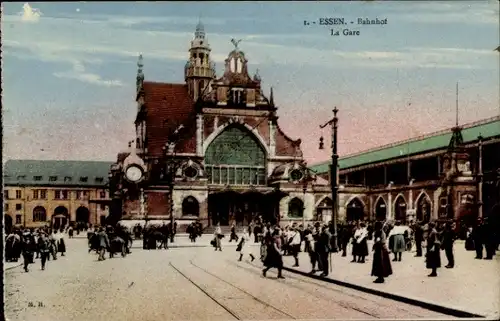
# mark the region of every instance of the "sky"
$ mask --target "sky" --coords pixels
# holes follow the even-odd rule
[[[184,67],[196,25],[200,21],[204,24],[218,76],[222,76],[224,60],[232,49],[231,38],[242,39],[239,47],[247,57],[251,76],[258,69],[267,96],[272,85],[281,128],[293,139],[301,138],[305,158],[310,165],[328,159],[332,151],[318,149],[319,136],[325,136],[325,146],[330,147],[330,130],[318,127],[331,117],[335,105],[339,110],[338,150],[341,157],[382,145],[447,128],[455,125],[456,83],[459,87],[459,122],[463,124],[499,115],[500,111],[500,54],[493,50],[499,46],[499,1],[444,2],[406,1],[361,1],[357,2],[292,2],[139,2],[3,3],[2,25],[3,147],[4,159],[116,160],[117,153],[126,149],[127,142],[135,138],[135,82],[138,54],[143,53],[145,80],[175,83],[184,83]],[[319,26],[319,18],[344,18],[347,26]],[[388,19],[385,25],[357,25],[357,18]],[[358,30],[359,36],[343,36],[342,29]],[[340,31],[340,36],[331,36],[331,28]]]

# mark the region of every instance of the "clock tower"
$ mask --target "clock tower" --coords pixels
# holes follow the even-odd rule
[[[211,50],[205,33],[203,24],[200,21],[196,27],[195,36],[191,42],[191,46],[189,50],[190,57],[185,66],[185,80],[187,84],[190,97],[195,101],[209,93],[211,89],[210,86],[212,81],[215,77],[215,64],[210,59],[210,54]]]

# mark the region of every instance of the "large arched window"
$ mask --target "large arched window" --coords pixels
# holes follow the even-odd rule
[[[46,211],[44,207],[40,206],[38,206],[33,209],[33,222],[45,222],[47,219]]]
[[[207,174],[209,184],[226,185],[266,185],[266,152],[252,132],[248,130],[240,125],[233,125],[228,127],[214,139],[208,147],[205,154],[205,170]]]
[[[298,198],[294,198],[289,202],[288,215],[289,217],[294,218],[299,218],[303,217],[304,208],[304,204],[303,201]]]
[[[189,196],[184,199],[184,200],[182,204],[182,210],[183,216],[199,216],[199,204],[197,200],[193,196]]]

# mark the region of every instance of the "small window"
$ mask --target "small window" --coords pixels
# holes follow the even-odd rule
[[[4,192],[4,197],[5,199],[9,199],[9,192],[10,191],[6,190]]]
[[[25,180],[26,179],[26,175],[19,175],[21,176],[17,176],[17,180]]]
[[[38,199],[39,197],[39,191],[37,190],[33,190],[33,199]]]
[[[57,190],[54,192],[55,194],[54,198],[56,199],[60,199],[61,197],[61,191]]]
[[[95,180],[96,183],[102,183],[104,180],[104,178],[102,177],[96,177]]]
[[[68,199],[68,191],[64,190],[61,192],[62,199]]]
[[[20,215],[16,215],[16,223],[14,224],[22,224],[22,216]]]
[[[49,179],[49,181],[57,181],[57,176],[50,176]]]
[[[80,182],[87,182],[88,181],[88,177],[80,177]]]
[[[17,205],[16,203],[15,209],[17,210],[21,210],[22,208],[22,204],[18,203]]]
[[[42,180],[42,176],[34,176],[33,179],[34,177],[34,181],[41,181]]]
[[[106,192],[104,191],[100,191],[100,198],[102,199],[106,198]]]
[[[20,190],[16,190],[16,199],[21,199],[22,195]]]
[[[40,190],[40,198],[42,199],[46,199],[47,197],[47,192],[44,188],[43,190]]]
[[[66,176],[64,178],[64,182],[71,182],[72,181],[72,177]]]

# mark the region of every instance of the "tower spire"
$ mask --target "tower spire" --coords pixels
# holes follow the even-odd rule
[[[144,79],[143,66],[143,57],[141,53],[138,58],[137,66],[138,68],[136,80],[137,91],[139,91],[141,89]]]
[[[271,87],[270,90],[270,105],[273,106],[274,106],[273,87]]]

